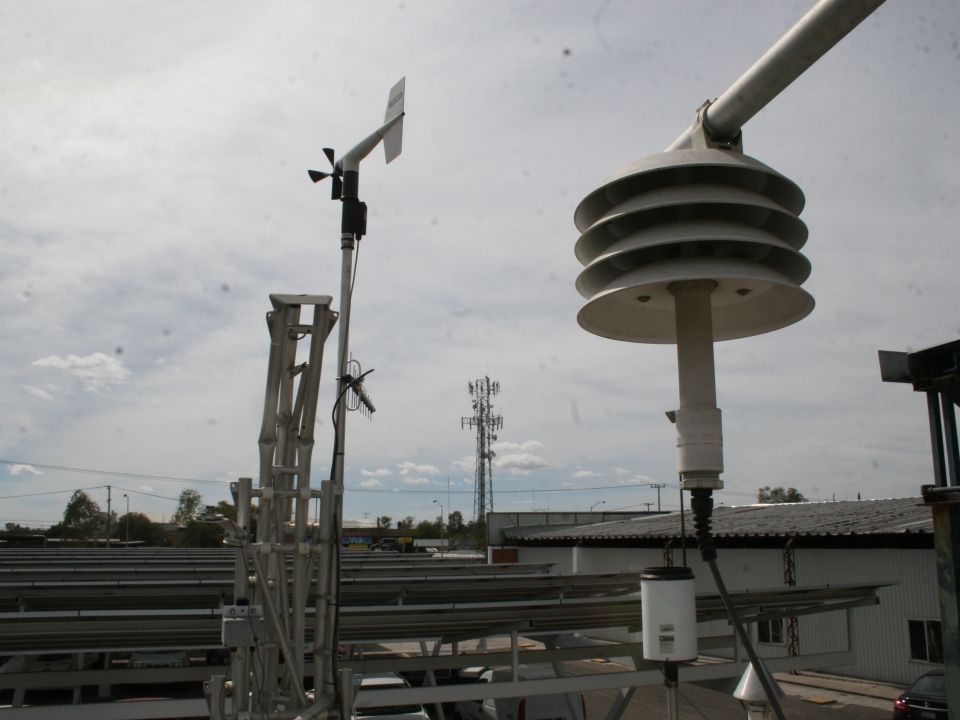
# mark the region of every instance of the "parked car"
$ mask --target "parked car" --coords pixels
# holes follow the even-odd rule
[[[893,720],[947,720],[948,716],[945,675],[943,669],[928,672],[916,679],[912,685],[894,701]]]
[[[459,701],[455,707],[455,715],[463,720],[585,720],[586,716],[585,700],[581,692],[573,692],[521,697]],[[518,668],[520,680],[534,680],[554,678],[555,674],[552,669],[544,666],[522,665]],[[513,677],[511,668],[486,669],[478,676],[477,683],[509,682]]]
[[[368,718],[374,718],[378,720],[429,720],[429,716],[421,704],[411,704],[410,705],[378,707],[354,708],[353,720],[364,720]],[[395,673],[379,673],[377,674],[354,675],[353,684],[355,700],[363,694],[364,690],[372,690],[390,688],[401,688],[410,687],[409,683],[401,676]]]

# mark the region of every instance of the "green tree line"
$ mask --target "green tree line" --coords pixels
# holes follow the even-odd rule
[[[103,544],[108,537],[115,543],[127,542],[150,546],[195,547],[220,547],[225,530],[221,526],[205,522],[199,518],[207,509],[200,493],[192,489],[185,489],[181,493],[170,525],[152,522],[144,513],[132,512],[123,514],[111,513],[111,517],[83,490],[76,490],[67,502],[61,521],[44,530],[34,530],[10,522],[0,534],[38,534],[79,544]],[[448,514],[441,533],[441,519],[439,515],[433,519],[418,521],[413,515],[396,520],[384,514],[376,519],[378,527],[400,531],[404,535],[418,539],[437,539],[442,536],[453,546],[475,541],[478,529],[473,521],[465,521],[460,510]],[[211,508],[214,512],[232,520],[236,520],[236,508],[228,501],[221,501]]]

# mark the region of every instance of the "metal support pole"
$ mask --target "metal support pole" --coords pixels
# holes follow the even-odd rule
[[[110,546],[110,537],[112,525],[111,489],[112,491],[111,485],[107,485],[107,503],[106,546],[108,549]]]
[[[335,446],[330,482],[322,484],[321,515],[319,533],[322,544],[321,561],[318,566],[314,653],[316,671],[315,682],[317,697],[334,693],[336,680],[333,675],[333,656],[336,651],[336,630],[338,609],[335,602],[339,585],[339,539],[341,535],[341,521],[345,452],[347,402],[350,316],[352,295],[353,252],[356,246],[355,227],[359,205],[358,196],[359,173],[358,166],[348,167],[345,163],[343,177],[341,248],[342,252],[337,366],[338,370]]]
[[[676,413],[678,468],[682,478],[681,484],[684,489],[718,489],[723,487],[718,475],[723,471],[721,415],[716,405],[716,396],[711,295],[716,286],[714,280],[694,280],[670,284],[668,289],[674,295],[676,314],[679,400],[680,405]]]
[[[252,478],[238,478],[236,486],[236,505],[237,517],[235,530],[238,544],[235,561],[234,584],[234,605],[249,605],[249,574],[245,553],[250,539],[249,532],[251,521]],[[233,683],[232,701],[234,710],[242,712],[249,709],[250,648],[237,648],[231,655],[231,676]]]
[[[664,663],[664,683],[667,694],[667,716],[668,720],[679,720],[679,707],[677,694],[678,680],[678,668],[676,663],[668,661]]]
[[[732,140],[737,136],[741,128],[767,104],[882,4],[884,0],[820,0],[779,40],[752,66],[703,112],[703,124],[709,135],[717,140]],[[677,138],[668,150],[689,147],[694,125]]]
[[[947,699],[951,720],[960,719],[960,596],[958,592],[958,579],[960,575],[960,502],[945,501],[932,504],[939,590],[939,600],[941,616],[941,628],[943,647],[943,660],[946,677]]]
[[[927,391],[926,394],[933,461],[934,484],[938,487],[948,486],[944,453],[943,430],[940,411],[939,394],[935,391]]]
[[[960,448],[958,448],[957,423],[953,401],[948,393],[944,392],[940,394],[941,416],[943,424],[943,431],[944,447],[946,458],[947,485],[954,486],[960,485],[960,478],[958,474],[960,470]]]
[[[294,656],[285,635],[281,617],[274,602],[272,595],[267,587],[268,581],[265,568],[260,559],[257,549],[250,553],[250,558],[253,564],[258,584],[263,587],[264,612],[268,621],[273,627],[276,641],[286,663],[286,670],[291,684],[296,693],[302,708],[310,703],[302,685],[302,678],[297,674],[300,664]]]

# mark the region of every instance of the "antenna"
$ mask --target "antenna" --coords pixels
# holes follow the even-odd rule
[[[490,447],[498,438],[494,431],[501,429],[503,425],[502,415],[493,415],[491,398],[499,394],[500,384],[486,376],[473,382],[468,382],[468,391],[471,397],[474,414],[470,417],[461,417],[461,428],[477,428],[475,474],[474,520],[476,530],[478,547],[485,547],[486,539],[485,523],[487,510],[493,511],[492,459],[497,455]]]

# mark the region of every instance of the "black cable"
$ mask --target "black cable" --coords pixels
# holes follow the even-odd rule
[[[338,649],[339,625],[339,609],[341,598],[341,586],[339,582],[340,570],[340,557],[339,540],[337,530],[340,525],[339,517],[335,514],[334,521],[330,530],[332,536],[326,539],[335,550],[334,555],[335,571],[338,578],[336,596],[331,604],[334,617],[334,622],[332,636],[332,648],[330,657],[331,677],[332,688],[330,693],[334,699],[335,706],[339,706],[339,684],[337,680],[339,666]],[[334,437],[330,482],[333,483],[333,474],[339,449],[339,429],[337,421],[337,410],[347,392],[375,369],[370,369],[356,378],[349,378],[338,395],[333,405],[331,415]],[[328,678],[319,678],[321,688],[326,682]],[[314,684],[316,688],[318,678],[314,677]],[[331,498],[335,493],[331,492]]]
[[[756,652],[745,629],[737,616],[716,561],[717,554],[711,533],[711,520],[713,508],[712,490],[699,488],[691,490],[690,503],[694,518],[695,530],[701,557],[709,566],[729,619],[746,650],[751,663],[766,694],[768,701],[779,720],[786,720],[769,677]]]

